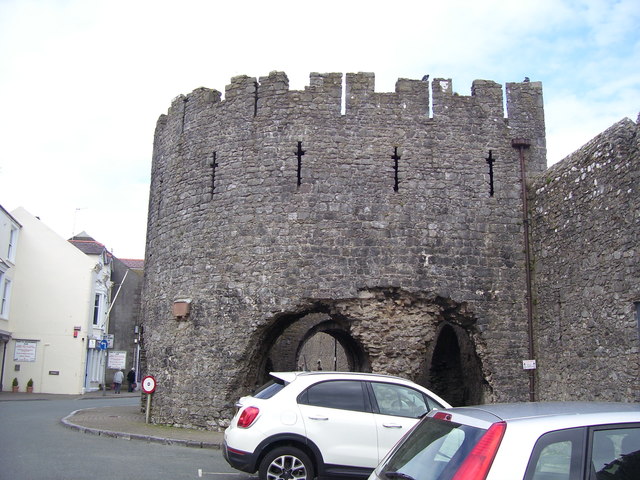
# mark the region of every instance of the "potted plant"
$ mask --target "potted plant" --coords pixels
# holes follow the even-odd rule
[[[33,381],[34,380],[30,379],[29,380],[27,383],[27,391],[28,393],[32,393],[33,391]]]
[[[14,377],[14,378],[12,382],[12,392],[18,392],[19,390],[19,386],[17,378]]]

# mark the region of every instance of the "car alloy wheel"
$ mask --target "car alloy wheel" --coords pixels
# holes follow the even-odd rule
[[[264,457],[260,465],[259,472],[259,476],[260,480],[313,480],[313,466],[308,456],[300,450],[292,447],[280,447],[272,451]]]

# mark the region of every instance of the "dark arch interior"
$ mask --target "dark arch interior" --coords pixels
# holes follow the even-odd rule
[[[428,373],[428,387],[455,406],[473,405],[483,403],[484,392],[482,387],[486,383],[482,376],[479,362],[467,333],[464,329],[446,323],[440,330],[433,352]]]
[[[349,333],[348,319],[342,318],[334,318],[320,308],[316,310],[304,312],[280,322],[280,328],[271,332],[265,340],[264,353],[258,383],[263,383],[268,380],[269,372],[274,371],[291,371],[305,368],[309,370],[317,370],[319,359],[324,370],[334,370],[334,354],[338,354],[339,358],[343,359],[341,369],[347,371],[370,371],[370,363],[367,356],[362,347]],[[306,358],[306,362],[304,356],[312,346],[316,358]],[[335,341],[326,342],[327,335]],[[325,350],[318,356],[319,349]]]
[[[333,304],[320,302],[310,307],[296,311],[279,314],[262,332],[256,332],[256,348],[253,352],[252,372],[238,380],[239,391],[244,392],[266,382],[271,371],[319,370],[318,359],[323,370],[334,370],[371,372],[371,362],[363,346],[350,333],[351,319],[332,308]],[[423,364],[419,367],[420,373],[414,380],[437,393],[453,405],[467,405],[483,403],[485,395],[490,394],[490,387],[483,376],[480,361],[470,334],[476,321],[463,305],[438,297],[434,303],[441,307],[440,314],[429,320],[438,324],[435,339],[429,342]],[[317,348],[311,352],[307,348],[316,343],[324,343]],[[339,365],[334,359],[336,352],[343,360]]]

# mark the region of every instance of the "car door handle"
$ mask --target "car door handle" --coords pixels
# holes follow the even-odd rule
[[[402,425],[398,424],[383,424],[383,427],[388,428],[392,428],[399,429],[403,428]]]
[[[323,421],[327,421],[328,419],[328,417],[316,416],[309,416],[308,418],[312,420]]]

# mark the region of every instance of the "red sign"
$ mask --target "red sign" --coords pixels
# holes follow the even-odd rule
[[[154,392],[156,387],[156,381],[154,377],[152,376],[147,376],[143,378],[141,387],[143,392],[147,394],[150,394]]]

